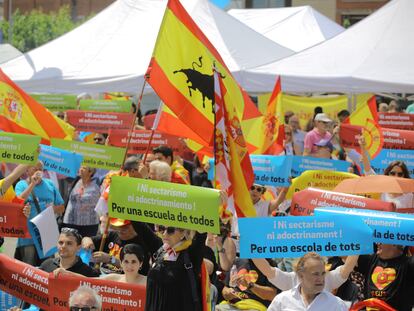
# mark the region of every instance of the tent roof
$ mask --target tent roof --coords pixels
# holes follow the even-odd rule
[[[23,55],[23,53],[21,52],[13,46],[7,43],[3,44],[0,44],[0,64],[3,63],[4,63],[17,57]]]
[[[331,38],[344,31],[344,28],[312,8],[311,6],[302,6],[298,7],[277,8],[261,9],[230,9],[228,13],[258,32],[275,42],[281,45],[298,52]]]
[[[143,78],[150,60],[166,5],[167,0],[118,0],[96,16],[72,31],[24,55],[1,66],[6,73],[27,92],[71,93],[113,91],[138,92],[142,86]],[[182,0],[183,5],[220,53],[230,70],[237,73],[238,78],[243,80],[243,71],[293,54],[292,51],[273,42],[246,26],[205,0]],[[268,87],[273,87],[273,80]]]
[[[285,59],[257,68],[252,71],[257,76],[251,77],[258,86],[263,85],[268,80],[274,80],[276,74],[282,75],[282,89],[286,91],[299,92],[324,92],[328,91],[350,93],[373,92],[399,92],[412,93],[414,89],[414,42],[411,38],[414,27],[414,20],[411,15],[414,10],[414,0],[394,0],[350,28],[333,38]],[[267,88],[260,91],[269,91]]]

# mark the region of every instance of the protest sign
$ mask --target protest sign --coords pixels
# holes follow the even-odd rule
[[[9,309],[18,305],[20,301],[15,297],[14,296],[3,291],[0,291],[0,310],[9,310]]]
[[[146,291],[144,286],[135,284],[117,282],[113,281],[74,276],[61,274],[56,278],[51,275],[49,279],[50,296],[51,310],[58,311],[68,310],[70,296],[79,286],[84,285],[88,286],[96,291],[102,298],[102,311],[114,311],[118,310],[127,311],[135,311],[144,310],[145,306],[145,299]]]
[[[311,187],[327,190],[332,190],[343,180],[349,178],[355,178],[360,177],[351,173],[328,171],[315,170],[311,170],[302,173],[301,175],[293,179],[290,187],[286,196],[287,199],[291,199],[294,193],[305,189]]]
[[[127,113],[131,112],[132,102],[133,101],[127,100],[102,100],[86,99],[82,99],[84,100],[80,100],[80,110],[89,111],[112,112],[123,112]]]
[[[27,264],[2,254],[0,254],[0,290],[4,291],[29,303],[36,305],[45,310],[49,310],[49,299],[48,295],[49,289],[48,280],[49,274],[46,272]]]
[[[372,254],[372,230],[358,217],[353,218],[348,216],[339,217],[319,216],[288,216],[287,217],[239,218],[240,241],[240,257],[245,258],[269,258],[300,257],[309,252],[316,252],[323,256],[337,256],[357,254]]]
[[[379,118],[378,123],[382,128],[390,128],[406,130],[414,130],[414,114],[398,113],[388,113],[379,112],[378,115]]]
[[[9,163],[33,164],[37,161],[38,153],[38,148],[41,137],[32,135],[17,134],[5,132],[0,132],[0,161]]]
[[[372,159],[370,163],[372,168],[376,174],[383,174],[388,165],[392,162],[397,160],[399,161],[403,161],[406,165],[410,174],[411,178],[414,178],[414,150],[402,150],[382,149],[375,159]]]
[[[288,156],[279,156],[257,155],[250,155],[251,162],[255,176],[255,183],[266,185],[275,186],[286,187],[290,185],[289,180],[292,162],[292,157]]]
[[[44,145],[40,145],[41,149],[40,150],[39,159],[44,163],[44,169],[68,176],[74,178],[77,176],[80,166],[83,160],[83,156],[82,155],[71,152],[58,148]]]
[[[51,139],[52,146],[69,151],[74,152],[83,156],[83,160],[82,165],[92,167],[105,169],[112,170],[116,170],[121,168],[123,161],[125,149],[100,145],[96,144],[92,144],[75,141],[70,141],[59,139]]]
[[[401,245],[414,246],[414,234],[413,230],[414,224],[414,215],[379,211],[355,209],[332,207],[327,208],[319,208],[315,209],[315,215],[324,216],[334,218],[343,216],[347,217],[350,216],[354,217],[354,216],[358,217],[373,230],[373,241],[381,243]]]
[[[53,94],[31,94],[30,96],[32,97],[46,108],[51,111],[64,111],[74,109],[76,109],[77,101],[77,96],[75,95]]]
[[[290,185],[289,179],[291,174],[292,158],[291,156],[280,156],[258,155],[250,155],[250,159],[255,176],[255,183],[263,185],[266,185],[278,187],[286,187]],[[208,176],[209,180],[214,180],[214,159],[209,159],[209,167]]]
[[[188,229],[197,230],[203,232],[219,233],[219,227],[218,210],[220,202],[218,190],[172,183],[118,176],[112,177],[108,203],[109,215],[117,218],[134,220]]]
[[[110,129],[130,129],[131,126],[134,119],[135,115],[131,113],[122,113],[100,112],[83,111],[73,110],[68,110],[66,114],[67,118],[67,122],[74,126],[78,131],[94,132],[99,133],[108,133]]]
[[[387,129],[382,129],[383,139],[383,149],[395,149],[414,150],[414,131],[401,130],[395,129]],[[360,148],[358,142],[358,137],[361,133],[362,127],[348,124],[341,124],[339,135],[340,135],[340,143],[343,148],[351,148],[355,149],[360,152]]]
[[[358,208],[374,210],[386,211],[390,212],[395,210],[394,203],[381,201],[354,195],[317,189],[309,188],[304,190],[294,193],[292,199],[290,213],[295,216],[305,216],[314,214],[314,209],[320,207],[331,207],[335,206],[353,208]]]
[[[57,243],[59,236],[59,231],[57,223],[54,212],[53,206],[49,205],[51,206],[48,207],[29,221],[29,231],[33,239],[34,245],[37,251],[39,258],[42,259],[53,255],[57,250]]]
[[[151,130],[136,130],[132,132],[128,151],[140,154],[144,154],[148,147],[149,141],[150,143]],[[175,152],[180,153],[183,148],[183,144],[177,136],[169,135],[164,133],[158,132],[154,132],[149,151],[152,151],[152,148],[159,146],[167,146],[171,148]],[[117,147],[126,147],[128,139],[129,130],[109,130],[109,145]]]
[[[292,161],[291,176],[296,177],[300,175],[304,172],[310,170],[324,170],[344,172],[348,172],[348,168],[350,167],[350,162],[338,160],[327,159],[321,158],[317,158],[305,156],[292,156]]]
[[[27,225],[27,219],[23,213],[23,204],[9,203],[0,201],[0,236],[6,237],[10,237],[29,238],[30,236]]]

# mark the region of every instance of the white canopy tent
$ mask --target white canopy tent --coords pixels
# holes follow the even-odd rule
[[[3,43],[5,44],[0,44],[0,64],[11,60],[19,56],[23,55],[23,53],[21,52],[13,46],[7,43]]]
[[[95,17],[69,33],[1,66],[8,75],[26,91],[31,92],[68,93],[115,91],[138,93],[143,83],[143,77],[148,67],[166,5],[167,0],[118,0]],[[274,61],[293,54],[294,52],[273,42],[246,26],[205,0],[182,0],[183,5],[219,52],[231,71],[234,72],[245,88],[249,89],[249,85],[243,84],[243,81],[251,81],[244,74],[244,70]],[[271,89],[275,81],[270,81],[262,88]],[[147,92],[152,92],[148,87]]]
[[[414,44],[413,38],[414,20],[411,15],[414,11],[414,0],[394,0],[342,33],[333,38],[285,59],[254,69],[249,73],[256,73],[255,77],[250,75],[251,83],[256,83],[257,88],[269,81],[273,81],[277,75],[282,75],[282,87],[283,91],[300,92],[337,92],[352,93],[375,92],[391,92],[414,93]],[[270,89],[262,89],[263,93]]]
[[[335,36],[344,31],[344,28],[312,8],[311,6],[302,6],[298,7],[275,8],[263,9],[232,9],[227,12],[245,24],[273,41],[294,51],[298,52],[322,42]]]

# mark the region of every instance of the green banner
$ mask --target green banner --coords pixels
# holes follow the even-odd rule
[[[124,156],[125,150],[124,148],[110,147],[101,145],[85,143],[77,141],[72,141],[60,139],[51,139],[52,146],[77,153],[83,155],[83,160],[82,165],[92,167],[105,169],[112,170],[117,170],[121,168]]]
[[[39,146],[41,138],[42,137],[31,135],[18,134],[5,132],[0,132],[0,161],[10,163],[29,164],[33,164],[37,161],[39,150]]]
[[[108,204],[108,208],[110,217],[140,221],[145,222],[206,232],[219,233],[219,221],[218,210],[220,203],[220,198],[219,191],[212,189],[166,182],[118,176],[113,176],[111,182]]]
[[[127,112],[127,113],[131,112],[132,101],[126,100],[100,100],[86,99],[84,100],[80,100],[80,110],[88,111],[111,112]]]
[[[77,100],[77,96],[75,95],[53,94],[30,94],[31,98],[32,97],[38,102],[51,111],[63,111],[77,109],[76,104]]]

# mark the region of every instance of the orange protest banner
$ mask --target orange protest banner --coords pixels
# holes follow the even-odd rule
[[[100,133],[107,133],[111,129],[129,129],[132,123],[135,114],[127,113],[99,112],[87,111],[69,110],[66,112],[67,118],[67,122],[74,126],[78,131],[82,131]]]
[[[48,281],[49,275],[48,273],[20,261],[7,257],[6,255],[0,254],[0,290],[4,291],[20,299],[46,310],[53,310],[49,308],[49,295],[48,297],[49,288]]]
[[[61,275],[56,278],[51,275],[49,279],[51,310],[58,311],[68,310],[68,301],[71,293],[81,285],[86,285],[97,291],[102,297],[102,311],[113,311],[117,310],[128,311],[140,311],[145,309],[145,300],[146,290],[144,286],[132,284],[116,282],[107,280],[88,278],[75,276]]]
[[[27,225],[27,219],[22,212],[23,206],[22,204],[11,203],[7,202],[0,202],[0,236],[7,237],[29,238],[30,236]]]
[[[328,191],[312,188],[307,188],[307,189],[294,193],[292,200],[290,214],[296,216],[304,216],[313,215],[315,208],[324,207],[338,207],[351,208],[366,209],[391,212],[395,211],[395,206],[393,203],[367,198],[360,196],[353,195],[336,192]]]
[[[184,143],[180,141],[179,137],[163,133],[156,131],[153,136],[150,148],[153,148],[159,146],[167,146],[171,148],[176,153],[180,153],[183,151]],[[136,130],[132,132],[132,136],[130,142],[128,151],[140,154],[144,154],[148,147],[149,141],[150,143],[151,130]],[[117,147],[126,147],[127,141],[127,137],[129,130],[115,130],[109,130],[109,145]]]

